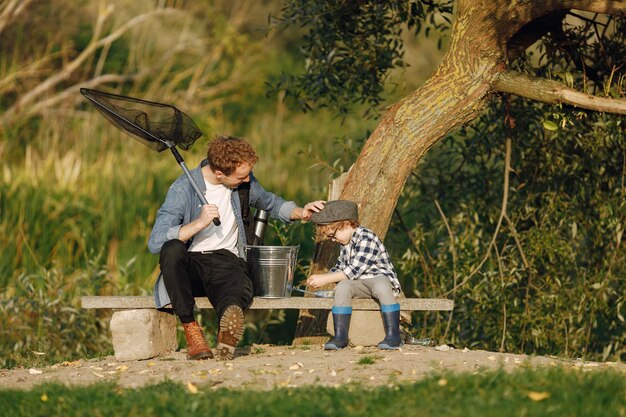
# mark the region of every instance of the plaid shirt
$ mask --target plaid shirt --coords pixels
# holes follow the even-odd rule
[[[374,278],[382,275],[388,277],[391,283],[395,293],[399,293],[401,289],[395,270],[390,260],[388,253],[379,238],[369,229],[359,226],[355,231],[352,236],[349,243],[345,245],[341,245],[341,250],[337,262],[330,272],[342,272],[351,280]]]

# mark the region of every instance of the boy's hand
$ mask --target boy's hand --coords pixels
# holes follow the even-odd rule
[[[313,274],[307,279],[306,284],[314,288],[319,288],[331,282],[327,280],[327,276],[324,274]]]

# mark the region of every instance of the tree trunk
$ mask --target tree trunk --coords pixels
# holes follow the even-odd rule
[[[595,12],[624,15],[626,11],[626,1],[596,0],[528,0],[522,1],[500,0],[459,0],[451,36],[451,44],[442,62],[430,79],[416,91],[390,107],[378,126],[369,138],[346,179],[340,198],[358,202],[361,223],[384,239],[399,196],[410,173],[428,150],[450,132],[474,119],[486,105],[493,94],[502,91],[502,81],[498,84],[499,78],[507,69],[507,60],[538,39],[564,15],[563,11],[573,8]],[[311,270],[317,272],[325,270],[332,266],[334,260],[326,247],[318,245]],[[300,337],[306,335],[306,329],[299,326],[297,332]],[[538,23],[550,22],[549,27]],[[316,327],[309,321],[308,328]]]
[[[451,44],[443,61],[431,78],[417,90],[390,108],[365,145],[347,178],[341,198],[359,202],[361,222],[380,236],[384,238],[400,193],[408,177],[419,161],[430,148],[450,132],[474,119],[498,90],[494,87],[500,74],[506,70],[507,54],[510,40],[521,33],[534,21],[553,13],[562,15],[563,10],[574,8],[595,12],[624,15],[626,11],[626,1],[572,0],[518,1],[502,0],[459,0],[451,36]],[[525,43],[530,45],[544,33],[527,33]]]

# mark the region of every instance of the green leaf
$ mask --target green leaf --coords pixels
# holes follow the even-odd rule
[[[549,120],[544,120],[543,123],[543,127],[547,130],[554,131],[558,130],[558,125],[555,123]]]

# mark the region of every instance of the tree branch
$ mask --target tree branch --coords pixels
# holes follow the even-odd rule
[[[604,97],[599,97],[583,93],[568,87],[561,83],[556,81],[532,77],[527,75],[511,71],[505,71],[499,76],[494,84],[494,88],[499,92],[508,93],[551,104],[561,103],[585,109],[609,113],[622,114],[626,114],[626,99],[615,99]]]
[[[492,250],[495,246],[496,240],[499,234],[502,223],[506,215],[508,200],[511,166],[510,164],[511,160],[511,154],[512,142],[510,138],[505,139],[505,161],[503,185],[503,194],[501,208],[501,212],[496,227],[486,251],[485,255],[480,263],[473,270],[469,275],[462,280],[462,282],[456,285],[450,290],[443,295],[445,297],[455,292],[459,288],[465,285],[482,267],[489,258]]]
[[[570,0],[558,1],[559,0],[552,2],[564,8],[575,9],[585,11],[605,14],[626,16],[626,1],[606,0]]]

